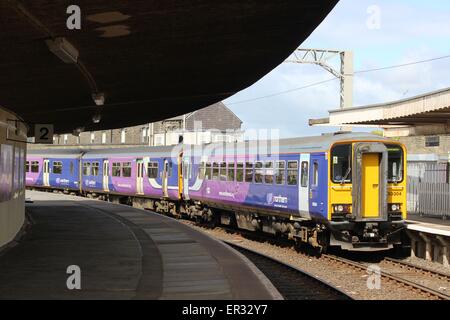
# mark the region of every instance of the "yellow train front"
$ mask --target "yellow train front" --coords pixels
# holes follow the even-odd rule
[[[371,141],[340,141],[332,145],[329,152],[329,179],[328,202],[328,217],[330,232],[329,245],[334,246],[339,246],[343,249],[365,251],[385,250],[397,246],[405,245],[405,239],[406,199],[406,148],[401,144],[393,141],[381,139],[375,139]]]

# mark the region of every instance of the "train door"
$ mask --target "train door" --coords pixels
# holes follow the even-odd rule
[[[309,171],[310,173],[309,182],[310,186],[309,203],[309,209],[310,213],[318,216],[327,217],[327,197],[328,193],[327,186],[327,162],[323,154],[314,155],[313,153],[310,158],[310,167]]]
[[[388,152],[386,146],[381,143],[356,143],[354,147],[354,162],[356,166],[353,171],[352,180],[353,178],[353,212],[357,219],[387,219],[387,178],[385,173],[388,166]]]
[[[136,186],[136,190],[137,194],[144,194],[143,184],[144,168],[144,163],[142,159],[137,159],[137,165]]]
[[[104,160],[103,163],[103,190],[107,192],[109,192],[109,160]]]
[[[299,195],[299,212],[302,217],[309,218],[309,174],[310,154],[301,154],[300,159],[300,172]]]
[[[44,159],[43,166],[43,185],[46,186],[50,186],[49,179],[49,161],[48,159]]]
[[[183,159],[183,166],[182,170],[183,174],[183,197],[185,200],[189,200],[189,182],[191,171],[191,164],[189,160],[189,157],[187,157]]]
[[[379,159],[380,157],[378,153],[363,153],[362,156],[362,200],[362,210],[364,218],[371,218],[380,216],[379,215]]]
[[[169,163],[167,159],[164,160],[162,176],[162,181],[163,197],[168,197],[168,183],[169,167]]]

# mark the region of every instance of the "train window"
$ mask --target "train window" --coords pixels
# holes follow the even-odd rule
[[[73,175],[74,171],[74,165],[73,161],[70,161],[70,168],[69,166],[70,171],[70,175]]]
[[[267,184],[273,184],[274,179],[274,175],[273,162],[271,161],[269,161],[265,163],[264,181]]]
[[[199,168],[198,174],[198,178],[202,180],[206,178],[205,177],[206,163],[205,162],[201,162]]]
[[[117,162],[113,163],[112,164],[112,176],[116,177],[120,177],[121,168],[121,164]]]
[[[343,144],[341,145],[337,145],[332,149],[331,154],[331,166],[332,178],[333,182],[338,183],[352,183],[351,164],[352,151],[351,144]]]
[[[234,181],[235,179],[235,163],[233,162],[229,163],[228,164],[227,177],[228,181]]]
[[[173,168],[172,162],[169,162],[168,165],[169,165],[168,170],[168,177],[171,177],[172,176]]]
[[[319,166],[318,162],[314,162],[313,167],[313,186],[318,186],[319,182]]]
[[[147,165],[147,174],[149,178],[151,178],[156,179],[158,176],[158,162],[148,162]]]
[[[215,162],[213,163],[212,172],[212,179],[214,180],[218,180],[219,178],[219,163]]]
[[[251,162],[246,162],[245,169],[245,182],[252,183],[253,181],[253,163]]]
[[[220,181],[227,181],[227,169],[226,164],[227,163],[224,162],[220,163],[220,172],[219,177],[220,175]]]
[[[296,161],[288,161],[287,172],[287,181],[288,185],[297,185],[298,181],[298,162]]]
[[[401,147],[397,145],[386,145],[388,152],[388,176],[387,178],[389,183],[399,182],[403,181],[403,151]]]
[[[25,172],[30,172],[30,162],[28,161],[26,161],[25,168]]]
[[[53,164],[53,174],[62,174],[62,162],[58,161],[54,161]]]
[[[94,176],[98,176],[99,172],[99,162],[92,162],[91,171],[91,175]]]
[[[84,162],[83,165],[83,175],[85,176],[89,176],[90,174],[90,163],[88,162]]]
[[[255,183],[262,183],[263,181],[263,177],[264,171],[263,166],[263,162],[256,162],[255,165]]]
[[[124,162],[122,165],[122,177],[131,177],[131,162]]]
[[[211,164],[209,161],[207,164],[206,162],[205,178],[205,180],[211,180]]]
[[[308,176],[309,178],[308,169],[309,165],[307,161],[303,161],[301,164],[301,187],[307,187],[308,185]]]
[[[244,180],[244,164],[241,162],[240,162],[236,164],[236,181],[239,182],[243,182]]]
[[[37,161],[32,161],[31,164],[31,172],[35,173],[39,172],[39,162]]]
[[[285,183],[285,161],[277,161],[276,164],[276,173],[275,178],[276,184],[280,185],[284,185]]]

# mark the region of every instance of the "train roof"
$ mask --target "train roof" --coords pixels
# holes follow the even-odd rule
[[[328,150],[334,143],[342,141],[367,140],[391,141],[389,139],[376,135],[368,133],[355,133],[349,132],[343,133],[326,134],[319,136],[315,136],[296,138],[290,138],[280,139],[278,145],[272,143],[277,140],[251,140],[243,142],[234,143],[233,147],[238,150],[244,150],[251,153],[256,149],[266,145],[270,151],[270,146],[277,147],[280,153],[323,152]],[[43,156],[74,157],[82,155],[86,158],[100,158],[106,156],[141,155],[150,152],[156,156],[168,156],[177,146],[158,146],[154,147],[148,146],[144,146],[117,148],[82,148],[84,147],[66,148],[34,149],[27,151],[30,156]],[[207,147],[216,151],[220,149],[229,148],[231,144],[217,143],[202,145],[203,149]]]

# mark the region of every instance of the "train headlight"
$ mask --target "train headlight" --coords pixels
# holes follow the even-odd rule
[[[333,205],[333,212],[339,214],[345,214],[350,213],[350,211],[351,205],[347,204],[335,204],[337,205]]]
[[[390,205],[390,209],[392,212],[396,212],[400,211],[400,204],[392,204]]]

